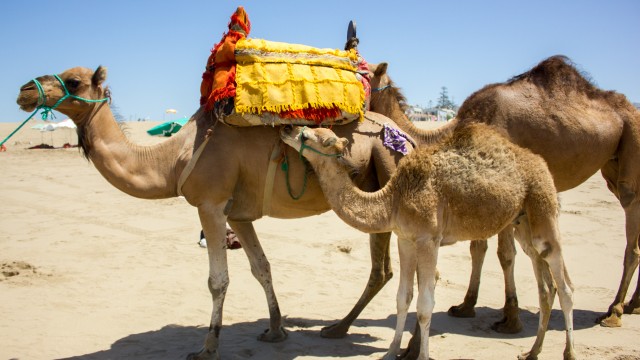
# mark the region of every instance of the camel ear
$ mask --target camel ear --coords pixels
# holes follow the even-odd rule
[[[373,71],[375,76],[379,76],[378,77],[383,75],[386,74],[388,63],[384,62],[379,64],[378,64]]]
[[[323,147],[329,147],[334,145],[338,139],[335,137],[330,137],[332,138],[328,138],[322,143]]]
[[[102,66],[99,66],[94,73],[92,79],[92,84],[95,86],[99,86],[106,80],[107,74],[107,68]]]
[[[340,150],[340,151],[344,151],[345,147],[347,146],[349,142],[348,139],[344,138],[338,138],[336,148]]]

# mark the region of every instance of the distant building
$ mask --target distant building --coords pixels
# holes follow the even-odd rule
[[[410,106],[406,112],[406,116],[407,115],[411,121],[446,121],[450,120],[456,116],[456,111],[448,109],[429,108],[427,109],[417,106]]]

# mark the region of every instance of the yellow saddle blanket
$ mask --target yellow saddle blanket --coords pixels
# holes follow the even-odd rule
[[[334,49],[324,49],[301,45],[246,38],[250,31],[250,22],[243,8],[239,7],[231,18],[228,31],[214,47],[208,60],[201,85],[200,103],[207,111],[216,110],[218,120],[237,126],[292,124],[306,125],[319,124],[340,124],[363,118],[369,86],[367,62],[354,50],[345,51]]]
[[[363,86],[356,75],[358,68],[358,55],[355,50],[345,51],[334,49],[320,49],[302,45],[275,42],[258,39],[241,39],[237,42],[235,52],[236,64],[236,83],[235,112],[240,113],[249,113],[260,114],[264,112],[278,113],[305,109],[338,108],[343,112],[359,118],[362,116],[365,97]]]

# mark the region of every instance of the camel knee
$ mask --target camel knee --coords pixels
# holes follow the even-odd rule
[[[484,254],[488,249],[488,241],[486,240],[478,240],[474,241],[470,241],[470,251],[473,255],[473,253]]]
[[[265,257],[257,261],[251,263],[251,272],[253,276],[261,282],[262,282],[262,279],[266,279],[270,278],[270,272],[271,270],[269,261]]]
[[[210,276],[208,279],[208,287],[211,294],[214,299],[218,298],[225,295],[229,284],[229,280],[228,276],[218,277],[220,278]]]
[[[633,203],[636,197],[636,193],[635,189],[628,184],[624,182],[618,182],[617,187],[617,191],[619,198],[620,203],[623,208],[626,208]]]
[[[432,317],[432,313],[435,306],[435,300],[433,294],[424,294],[424,296],[419,296],[417,307],[417,313],[418,321],[421,326],[429,326]]]
[[[409,307],[413,298],[413,286],[403,286],[401,285],[398,291],[396,299],[398,313],[408,312]]]

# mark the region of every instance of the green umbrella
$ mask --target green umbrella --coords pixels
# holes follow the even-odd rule
[[[156,136],[164,136],[168,137],[177,132],[190,120],[187,116],[183,118],[169,121],[156,126],[146,131],[148,134]]]

